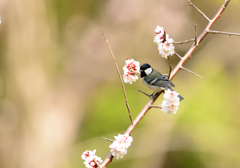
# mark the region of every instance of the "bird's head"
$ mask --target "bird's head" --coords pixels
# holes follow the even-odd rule
[[[151,74],[153,70],[151,66],[149,64],[145,63],[146,64],[142,64],[140,68],[140,74],[141,78],[142,78]]]

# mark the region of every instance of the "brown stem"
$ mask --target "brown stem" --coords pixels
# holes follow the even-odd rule
[[[220,31],[209,30],[208,33],[215,34],[225,34],[231,36],[231,35],[240,36],[240,33],[233,33]]]
[[[195,75],[205,80],[205,78],[195,73],[194,72],[187,69],[183,67],[180,68]]]
[[[197,45],[197,24],[195,24],[195,45]]]
[[[204,16],[204,18],[206,18],[210,23],[210,19],[199,9],[189,0],[188,1],[191,7],[192,5],[200,14]]]
[[[175,52],[174,54],[181,59],[183,58],[179,55],[179,54]]]
[[[208,33],[208,32],[212,26],[221,15],[223,11],[224,11],[230,0],[225,0],[224,4],[221,7],[215,15],[212,20],[210,20],[208,24],[200,35],[201,36],[198,36],[196,44],[192,45],[188,51],[185,55],[179,62],[175,68],[173,70],[169,79],[172,80],[174,76],[175,76],[182,66],[191,55],[193,52],[201,42]]]
[[[118,74],[122,85],[122,87],[124,94],[126,104],[128,111],[129,116],[131,121],[132,124],[133,122],[133,120],[131,114],[130,108],[128,104],[127,97],[124,84],[122,78],[121,74],[118,67],[116,60],[110,46],[107,38],[103,31],[101,31],[105,39],[109,49],[112,56],[117,69]]]
[[[160,106],[156,106],[152,105],[149,107],[154,108],[161,108],[162,110],[162,107]]]
[[[188,43],[196,40],[194,39],[190,39],[188,40],[177,42],[173,42],[174,45],[179,45],[184,43]]]
[[[168,56],[169,69],[169,72],[168,77],[169,79],[172,69],[170,59]]]
[[[113,142],[115,141],[104,137],[102,138],[106,140],[112,142]]]

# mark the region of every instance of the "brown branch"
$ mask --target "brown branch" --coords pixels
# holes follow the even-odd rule
[[[129,116],[132,124],[133,124],[133,120],[131,114],[130,108],[128,104],[127,97],[124,84],[122,78],[121,74],[118,67],[116,60],[110,46],[107,38],[103,31],[101,31],[105,39],[109,49],[112,56],[117,69],[118,74],[122,85],[122,87],[124,94],[126,104],[128,111]]]
[[[104,137],[102,138],[106,140],[112,142],[113,142],[115,141]]]
[[[160,106],[156,106],[152,105],[149,107],[154,108],[161,108],[162,110],[162,107]]]
[[[177,65],[173,70],[170,76],[169,80],[172,80],[177,73],[181,68],[186,61],[186,60],[190,58],[193,52],[201,42],[208,33],[208,32],[212,26],[221,15],[227,6],[230,0],[225,0],[224,4],[223,4],[219,10],[215,15],[212,20],[209,20],[208,18],[209,23],[208,24],[200,35],[197,39],[196,45],[192,45],[188,51],[182,59],[181,58],[179,62]],[[163,91],[162,91],[153,95],[142,110],[141,111],[130,126],[128,128],[125,133],[130,135],[136,126],[141,120],[145,115],[151,107],[152,105]],[[111,153],[112,152],[110,152],[106,159],[103,162],[100,166],[100,168],[104,168],[105,167],[112,161],[113,157]],[[195,41],[195,39],[192,40]],[[189,1],[190,3],[190,0]]]
[[[197,24],[195,24],[195,45],[197,45]]]
[[[172,69],[170,59],[168,56],[169,69],[169,72],[168,77],[169,79]]]
[[[179,54],[175,52],[174,54],[180,58],[181,60],[182,58]]]
[[[138,115],[133,122],[133,124],[131,124],[125,132],[125,134],[126,134],[130,135],[134,129],[141,120],[145,115],[151,107],[151,106],[156,100],[163,91],[159,91],[161,92],[158,92],[152,96],[151,97],[147,104],[145,106]],[[111,151],[105,160],[104,160],[100,166],[100,168],[104,168],[112,161],[113,157],[111,153]]]
[[[231,36],[231,35],[240,36],[240,33],[233,33],[220,31],[208,30],[208,33],[215,34],[223,34]]]
[[[197,34],[197,24],[195,24],[195,38],[193,39],[191,39],[183,41],[177,42],[173,42],[174,45],[178,45],[191,42],[194,41],[195,41],[196,44]]]
[[[199,9],[189,0],[188,1],[190,6],[193,6],[200,14],[204,16],[204,18],[206,18],[210,23],[210,19]]]
[[[194,39],[190,39],[188,40],[177,42],[173,42],[174,45],[178,45],[191,42],[196,40]]]
[[[180,68],[195,75],[205,80],[205,78],[195,73],[194,72],[187,69],[183,67]]]
[[[171,74],[170,80],[174,79],[173,78],[181,68],[182,66],[191,55],[193,52],[201,42],[208,33],[208,32],[212,26],[221,15],[223,11],[224,11],[228,4],[230,0],[225,0],[224,4],[221,7],[212,19],[213,20],[210,20],[208,24],[203,31],[198,37],[197,40],[197,44],[192,45],[188,51],[182,59],[181,59],[177,65],[173,70]]]

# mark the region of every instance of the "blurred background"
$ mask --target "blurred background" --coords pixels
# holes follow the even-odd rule
[[[174,41],[186,40],[194,37],[194,24],[198,24],[198,36],[202,31],[208,22],[195,10],[189,6],[187,0],[100,0],[67,0],[0,0],[0,15],[1,19],[0,30],[0,168],[84,168],[81,156],[84,151],[97,149],[97,155],[104,160],[110,151],[109,147],[110,143],[101,137],[114,139],[113,135],[123,134],[130,124],[127,110],[120,82],[111,56],[101,31],[105,32],[122,72],[126,57],[133,58],[142,64],[147,62],[162,73],[168,73],[168,62],[158,54],[157,46],[153,41],[154,31],[157,25],[162,26]],[[177,90],[185,99],[180,104],[178,112],[174,115],[167,115],[159,109],[151,109],[132,133],[134,141],[123,159],[113,161],[108,167],[117,168],[123,167],[134,168],[150,167],[157,168],[211,168],[240,167],[240,95],[240,65],[240,36],[215,35],[209,34],[194,52],[192,56],[183,66],[206,78],[202,79],[185,71],[180,71],[173,80]],[[213,30],[236,32],[240,33],[240,0],[232,0],[219,20],[213,25]],[[139,80],[135,83],[126,85],[127,96],[134,119],[149,99],[134,88],[138,88],[148,93],[152,92]],[[200,1],[191,1],[212,19],[225,0]],[[176,45],[176,52],[183,56],[192,44]],[[173,68],[179,60],[176,56],[171,56]],[[162,96],[154,103],[159,106],[162,101]]]

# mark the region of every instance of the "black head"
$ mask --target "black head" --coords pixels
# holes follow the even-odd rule
[[[149,73],[150,75],[153,70],[151,66],[149,64],[145,63],[146,64],[142,64],[140,67],[140,71],[141,75],[140,73],[141,78],[149,75]]]

